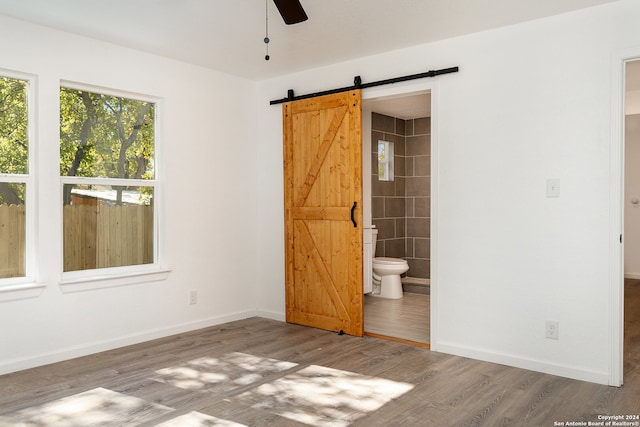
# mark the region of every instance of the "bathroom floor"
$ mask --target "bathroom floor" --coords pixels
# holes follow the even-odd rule
[[[364,327],[365,332],[373,333],[406,340],[427,344],[429,343],[430,321],[430,295],[409,293],[405,292],[402,299],[386,299],[365,294]]]

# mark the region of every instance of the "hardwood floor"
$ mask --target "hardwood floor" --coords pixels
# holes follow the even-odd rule
[[[369,337],[357,338],[260,318],[252,318],[7,375],[0,377],[0,426],[305,426],[552,426],[569,421],[597,422],[599,415],[640,415],[640,281],[631,281],[626,284],[625,385],[619,388],[605,386],[433,352],[417,347]]]
[[[430,331],[430,295],[405,293],[402,299],[386,299],[365,294],[365,320],[364,326],[365,332],[398,338],[419,343],[428,344]]]
[[[640,288],[640,280],[625,279],[625,298],[624,321],[624,357],[623,355],[624,364],[623,368],[625,384],[628,378],[632,378],[638,381],[636,385],[640,386]],[[638,402],[640,402],[640,396],[638,396]]]

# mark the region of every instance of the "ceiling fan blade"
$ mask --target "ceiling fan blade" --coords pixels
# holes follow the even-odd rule
[[[289,25],[299,23],[307,20],[308,18],[299,0],[273,0],[283,19],[286,24]]]

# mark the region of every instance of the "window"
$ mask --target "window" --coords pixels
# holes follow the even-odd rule
[[[30,80],[4,74],[0,76],[0,285],[4,285],[27,281],[33,274],[32,269],[33,233],[34,225],[33,216],[34,208],[32,203],[34,190],[30,168],[30,138],[31,114],[29,106],[30,88]]]
[[[386,141],[378,140],[378,179],[381,181],[394,181],[394,143]]]
[[[63,273],[89,270],[139,267],[157,263],[157,213],[154,207],[157,191],[155,164],[156,126],[156,105],[152,100],[136,99],[70,87],[62,87],[60,91],[60,172],[62,184]]]

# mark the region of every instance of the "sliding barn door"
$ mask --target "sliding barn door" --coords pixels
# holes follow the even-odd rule
[[[363,335],[362,231],[361,94],[358,90],[286,103],[283,107],[284,149],[285,245],[286,277],[286,318],[288,322],[359,336]]]

